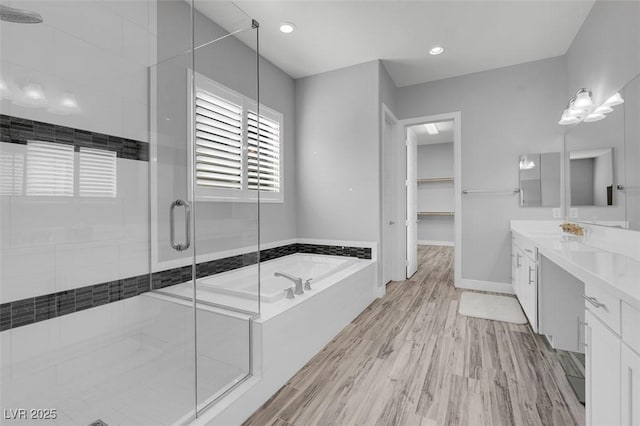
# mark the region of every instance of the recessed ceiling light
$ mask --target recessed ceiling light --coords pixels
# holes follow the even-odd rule
[[[432,123],[429,123],[424,125],[429,135],[435,135],[439,134],[438,128],[437,128],[436,124]]]
[[[280,31],[283,33],[287,34],[292,33],[295,29],[295,24],[289,22],[285,22],[280,24]]]
[[[442,54],[445,50],[444,47],[440,46],[434,46],[429,50],[429,54],[432,55],[438,55]]]

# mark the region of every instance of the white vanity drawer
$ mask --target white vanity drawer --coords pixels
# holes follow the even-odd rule
[[[610,328],[620,336],[621,308],[621,302],[618,298],[599,287],[588,282],[585,282],[585,307],[592,313],[600,319]]]
[[[527,239],[520,235],[516,233],[512,234],[515,236],[514,242],[523,252],[527,256],[534,261],[536,260],[536,249],[534,244]]]
[[[640,354],[640,312],[622,301],[621,306],[621,332],[622,339],[626,344]]]

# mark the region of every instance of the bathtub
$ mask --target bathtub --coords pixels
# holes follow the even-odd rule
[[[258,312],[270,316],[312,296],[338,281],[339,277],[354,271],[372,261],[350,257],[299,253],[260,263],[260,283],[258,289],[258,266],[254,265],[198,279],[196,287],[196,298],[201,301],[249,312]],[[286,290],[295,284],[286,278],[273,276],[275,272],[281,272],[310,281],[312,289],[303,295],[296,295],[294,299],[286,299]],[[188,282],[162,289],[161,293],[190,298],[194,297],[192,283]]]
[[[312,284],[317,283],[323,279],[358,262],[358,259],[336,256],[331,256],[304,254],[293,254],[285,257],[262,263],[260,271],[261,276],[259,294],[262,303],[271,303],[285,298],[286,294],[284,290],[295,284],[286,278],[273,276],[275,272],[283,272],[295,277],[299,277],[305,280],[311,280]],[[204,292],[208,292],[258,300],[258,290],[256,282],[256,268],[251,266],[248,270],[221,274],[198,280],[198,289]]]

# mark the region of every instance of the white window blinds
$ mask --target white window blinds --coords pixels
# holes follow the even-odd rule
[[[195,141],[196,145],[195,170],[196,184],[217,188],[242,189],[242,109],[240,105],[236,105],[203,90],[197,90],[196,95],[195,124]]]
[[[248,187],[251,190],[256,190],[272,192],[280,192],[280,123],[270,119],[262,115],[258,117],[256,113],[249,111],[248,116]]]
[[[278,202],[283,201],[282,180],[282,114],[261,105],[258,116],[256,102],[197,73],[194,73],[195,95],[192,105],[192,141],[194,145],[190,164],[197,200],[252,202],[256,200]]]

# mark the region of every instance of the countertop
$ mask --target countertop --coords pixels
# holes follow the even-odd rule
[[[580,280],[604,287],[607,291],[640,311],[640,261],[626,253],[615,252],[598,245],[598,241],[593,241],[586,237],[570,235],[557,231],[550,226],[531,226],[525,222],[512,221],[511,230],[529,241],[537,247],[539,253],[555,263]]]

